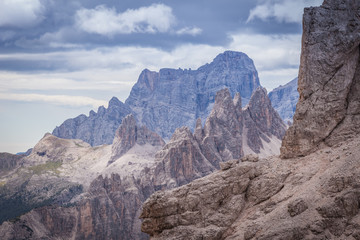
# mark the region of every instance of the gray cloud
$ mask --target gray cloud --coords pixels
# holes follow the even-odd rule
[[[44,9],[43,6],[39,0],[19,0],[15,1],[11,0],[2,0],[0,3],[0,26],[5,27],[27,28],[27,27],[35,25],[39,23],[44,19],[43,14]]]

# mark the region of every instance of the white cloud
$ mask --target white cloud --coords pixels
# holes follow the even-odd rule
[[[303,9],[309,6],[316,6],[321,4],[323,0],[269,0],[265,1],[260,1],[263,3],[258,5],[254,8],[250,10],[250,13],[247,22],[254,20],[256,17],[264,21],[272,17],[274,17],[278,22],[297,23],[301,23],[302,19]]]
[[[26,102],[45,102],[58,105],[73,106],[79,107],[80,106],[91,106],[95,108],[104,105],[102,106],[107,106],[107,102],[106,101],[94,99],[89,97],[79,96],[57,95],[30,94],[25,94],[5,93],[0,93],[0,100],[6,100]]]
[[[122,13],[117,13],[114,8],[108,8],[103,5],[98,6],[94,9],[81,9],[77,11],[75,19],[77,27],[86,32],[109,36],[117,34],[144,33],[166,32],[170,30],[172,26],[176,21],[171,8],[163,4],[153,4],[153,5],[136,9],[129,9]]]
[[[197,27],[189,28],[191,27],[187,27],[183,28],[177,31],[176,32],[177,35],[190,35],[194,36],[198,35],[202,33],[202,29],[201,29]]]
[[[0,0],[0,26],[9,26],[23,28],[35,25],[40,22],[44,19],[43,15],[42,15],[44,8],[41,4],[40,0]]]
[[[232,41],[230,45],[230,49],[241,51],[247,54],[250,58],[254,60],[254,63],[259,73],[259,77],[263,86],[270,90],[280,85],[288,82],[298,75],[298,67],[300,62],[301,42],[301,34],[279,35],[273,35],[251,34],[240,33],[231,35]]]

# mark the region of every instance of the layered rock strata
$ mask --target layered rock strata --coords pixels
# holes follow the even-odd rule
[[[286,133],[281,150],[282,157],[286,158],[305,155],[316,150],[323,144],[333,146],[339,142],[352,137],[360,132],[360,59],[359,55],[360,49],[360,21],[359,14],[360,2],[353,0],[338,1],[334,0],[326,0],[321,7],[304,9],[302,49],[298,85],[300,96],[294,119],[294,123]]]

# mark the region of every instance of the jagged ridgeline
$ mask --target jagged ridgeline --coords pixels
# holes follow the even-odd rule
[[[176,128],[187,125],[193,131],[197,118],[201,118],[203,123],[211,111],[215,98],[216,92],[224,88],[228,88],[233,98],[238,91],[242,98],[243,107],[247,104],[254,90],[260,85],[257,71],[252,60],[246,54],[239,52],[227,51],[217,56],[210,64],[202,66],[196,70],[168,69],[161,69],[158,73],[146,69],[141,73],[137,82],[133,87],[127,100],[123,103],[116,98],[110,100],[108,108],[100,107],[97,112],[91,111],[88,117],[83,115],[67,120],[53,131],[53,135],[63,138],[72,139],[80,139],[94,146],[112,143],[116,130],[125,116],[132,112],[138,123],[146,126],[166,139],[170,139]]]
[[[303,22],[303,34],[301,60],[298,83],[300,97],[296,109],[293,125],[288,129],[282,142],[281,155],[258,159],[246,157],[238,161],[229,162],[219,171],[178,188],[163,192],[156,192],[144,203],[141,217],[143,218],[142,230],[150,235],[153,240],[193,239],[223,240],[262,240],[339,239],[356,240],[360,239],[360,81],[360,0],[325,0],[320,7],[305,8]]]

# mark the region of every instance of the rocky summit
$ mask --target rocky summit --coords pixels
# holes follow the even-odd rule
[[[217,92],[212,110],[203,127],[201,119],[197,120],[194,133],[187,127],[178,128],[166,146],[160,136],[143,126],[139,126],[132,115],[126,116],[117,130],[112,145],[93,147],[81,140],[63,139],[47,134],[34,148],[31,154],[20,159],[21,164],[9,160],[11,164],[6,174],[0,176],[0,204],[7,204],[9,211],[0,213],[0,220],[14,219],[3,222],[0,228],[0,239],[24,238],[29,239],[51,238],[80,239],[148,239],[147,235],[141,232],[141,222],[139,218],[143,202],[156,191],[175,188],[186,184],[220,169],[229,169],[246,153],[257,153],[262,156],[271,155],[270,149],[279,151],[281,138],[285,131],[285,126],[278,115],[272,108],[265,89],[259,87],[252,95],[247,107],[242,109],[240,94],[236,94],[233,99],[227,87]],[[245,160],[254,162],[258,161],[258,157],[248,155]],[[257,141],[253,144],[247,140],[247,136]]]
[[[221,170],[172,190],[155,192],[144,204],[141,218],[143,219],[142,230],[150,235],[151,239],[228,239],[240,240],[295,239],[360,239],[360,193],[359,186],[360,166],[359,106],[360,102],[358,89],[359,79],[358,75],[359,59],[359,2],[352,0],[325,0],[321,7],[305,8],[303,41],[299,81],[300,101],[297,105],[293,125],[286,133],[281,150],[281,157],[277,156],[266,157],[246,156],[237,161],[230,161],[222,165]]]
[[[360,132],[360,58],[359,54],[360,36],[360,23],[359,12],[360,2],[353,0],[326,0],[320,8],[306,8],[303,20],[304,24],[303,31],[302,49],[298,85],[300,96],[294,119],[294,123],[287,132],[283,142],[282,150],[282,156],[286,158],[305,155],[318,149],[323,145],[334,146],[339,142],[352,137]]]
[[[156,72],[145,69],[140,75],[137,82],[133,87],[127,100],[123,103],[116,98],[111,99],[108,108],[100,107],[98,112],[91,111],[88,117],[83,115],[67,120],[53,131],[53,135],[63,138],[72,139],[80,139],[94,146],[112,143],[116,130],[124,117],[131,113],[140,124],[157,133],[165,139],[170,139],[176,128],[187,126],[192,130],[198,117],[205,120],[210,113],[214,104],[216,92],[227,87],[233,97],[237,91],[241,94],[243,104],[246,105],[255,89],[260,86],[258,75],[253,62],[246,54],[240,52],[226,51],[215,58],[211,63],[194,70],[172,69],[166,68]]]
[[[66,120],[64,123],[54,129],[52,133],[53,135],[61,138],[70,139],[80,139],[88,143],[93,146],[105,144],[111,144],[114,138],[116,129],[118,128],[121,123],[122,119],[126,116],[131,113],[131,109],[126,105],[120,101],[115,97],[114,97],[109,101],[108,108],[102,107],[104,106],[99,107],[97,113],[93,111],[90,111],[89,116],[82,114],[75,118]]]
[[[229,89],[232,97],[239,91],[245,105],[249,100],[253,91],[260,85],[256,69],[251,59],[244,53],[230,51],[226,51],[215,58],[212,62],[201,67],[196,70],[168,69],[162,69],[158,72],[152,72],[148,70],[144,70],[141,74],[138,81],[134,86],[126,103],[134,112],[136,117],[141,123],[165,138],[170,138],[176,128],[183,126],[187,126],[193,129],[197,118],[205,119],[210,114],[215,98],[215,93],[225,87]]]

